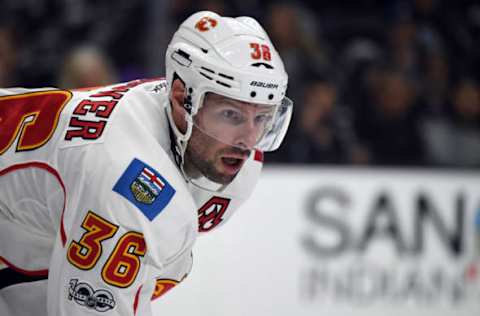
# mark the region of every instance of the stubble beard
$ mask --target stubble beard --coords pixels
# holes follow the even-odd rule
[[[214,182],[224,185],[230,184],[234,179],[238,173],[234,175],[227,175],[220,172],[215,166],[215,161],[220,161],[220,157],[223,152],[233,151],[229,147],[218,150],[215,152],[212,158],[207,157],[209,147],[218,144],[218,141],[200,131],[194,125],[190,139],[187,146],[184,159],[185,172],[193,178],[199,178],[200,176],[204,176]]]

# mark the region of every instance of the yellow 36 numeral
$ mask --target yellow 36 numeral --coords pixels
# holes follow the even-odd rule
[[[79,241],[72,241],[67,252],[67,260],[73,265],[82,270],[90,270],[95,266],[102,253],[102,247],[101,242],[112,237],[118,229],[118,226],[114,225],[91,211],[89,211],[84,220],[81,226],[87,231],[82,236]]]
[[[105,282],[115,286],[124,288],[130,286],[133,282],[138,272],[141,263],[139,257],[144,257],[146,250],[146,245],[142,234],[135,232],[128,232],[121,237],[114,250],[107,261],[102,270],[102,276]]]
[[[126,288],[133,283],[140,269],[141,264],[140,257],[144,256],[146,252],[146,246],[142,233],[131,231],[124,234],[119,240],[102,269],[102,277],[105,282],[116,287]],[[78,241],[72,241],[67,252],[67,258],[70,263],[81,270],[90,270],[96,265],[102,253],[102,242],[114,236],[118,229],[118,227],[93,212],[89,211],[84,220],[81,226],[86,231]]]

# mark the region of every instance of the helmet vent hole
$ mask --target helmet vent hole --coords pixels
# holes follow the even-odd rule
[[[256,92],[254,91],[253,90],[250,94],[250,95],[252,98],[256,96]]]
[[[175,61],[180,65],[185,67],[189,67],[191,65],[192,61],[190,58],[190,55],[184,51],[179,49],[179,50],[173,52],[171,56],[171,58]]]
[[[177,53],[183,57],[187,59],[191,58],[190,57],[190,55],[184,51],[180,49],[175,52]]]
[[[201,75],[210,80],[212,80],[214,79],[210,76],[202,72],[200,72]]]
[[[202,66],[201,69],[211,73],[213,74],[216,73],[212,70],[208,68]]]
[[[230,80],[234,80],[234,77],[221,73],[217,74],[222,77]]]
[[[231,85],[225,83],[220,81],[216,81],[217,84],[219,84],[228,88],[231,88]]]
[[[273,99],[274,95],[273,94],[269,94],[268,99],[271,100]]]

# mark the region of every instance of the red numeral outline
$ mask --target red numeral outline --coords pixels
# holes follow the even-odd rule
[[[19,134],[20,134],[17,144],[16,151],[23,151],[36,149],[42,146],[50,140],[58,124],[60,114],[66,104],[72,98],[72,93],[68,91],[57,90],[36,92],[24,94],[0,97],[0,155],[9,149]]]
[[[263,58],[266,61],[271,61],[271,54],[269,46],[265,45],[261,45]]]
[[[266,61],[271,61],[271,54],[269,46],[264,44],[260,45],[259,43],[250,43],[250,47],[254,50],[251,54],[251,58],[256,60],[261,59],[265,60]]]
[[[253,51],[251,54],[252,59],[256,59],[256,60],[261,58],[261,54],[260,45],[257,43],[250,43],[250,47],[254,50]]]
[[[118,226],[111,223],[89,210],[81,226],[86,231],[78,242],[72,240],[72,241],[67,252],[67,258],[70,263],[81,270],[88,270],[93,268],[102,254],[102,247],[101,242],[112,237],[118,229]]]
[[[146,252],[146,244],[142,233],[130,231],[124,234],[119,240],[102,269],[102,277],[105,282],[111,285],[122,288],[129,287],[134,281],[140,269],[141,264],[140,257],[144,256]],[[70,263],[81,270],[87,270],[91,269],[95,266],[102,254],[102,242],[114,236],[119,227],[113,224],[89,210],[81,226],[86,231],[78,242],[73,240],[70,245],[67,251],[67,258]]]
[[[131,231],[126,233],[121,237],[102,270],[102,277],[105,282],[116,287],[125,288],[131,285],[134,281],[139,271],[141,263],[139,258],[144,256],[146,252],[146,246],[143,234]]]

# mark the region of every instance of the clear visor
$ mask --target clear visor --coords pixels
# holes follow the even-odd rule
[[[225,144],[245,150],[257,149],[263,151],[272,151],[277,149],[280,145],[287,131],[292,112],[292,101],[285,97],[279,105],[270,105],[250,103],[239,101],[213,93],[206,93],[204,100],[203,105],[194,117],[193,122],[196,127],[204,133],[217,140]]]

